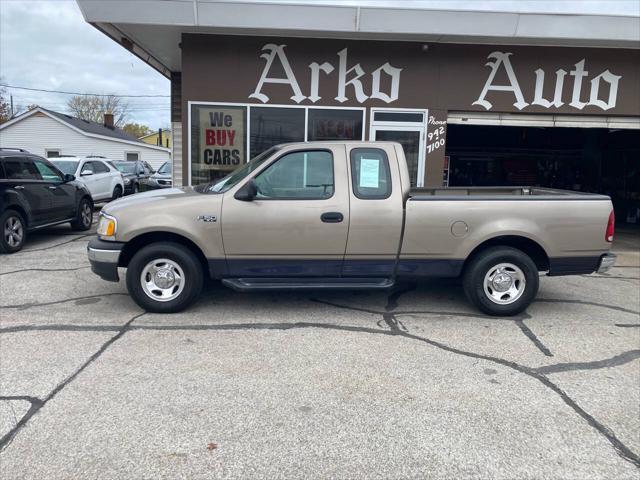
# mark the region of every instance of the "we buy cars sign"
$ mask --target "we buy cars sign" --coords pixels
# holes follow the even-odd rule
[[[230,171],[235,169],[241,164],[245,154],[244,110],[240,108],[221,108],[201,108],[199,112],[200,118],[200,142],[202,165],[203,169]]]

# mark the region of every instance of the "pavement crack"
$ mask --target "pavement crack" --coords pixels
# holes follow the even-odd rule
[[[543,366],[535,369],[539,373],[546,374],[580,370],[591,370],[614,367],[626,364],[636,359],[640,358],[640,349],[628,351],[607,359],[584,362],[569,362]]]
[[[553,355],[549,349],[544,344],[526,324],[523,319],[518,319],[513,321],[525,336],[546,356],[553,357]]]
[[[135,316],[123,326],[117,329],[117,334],[109,339],[98,351],[73,374],[52,391],[37,409],[16,428],[0,440],[0,451],[5,447],[28,420],[35,413],[81,373],[86,367],[94,361],[112,344],[124,335],[127,331],[140,330],[169,331],[182,331],[199,330],[222,331],[257,330],[278,330],[285,331],[295,329],[310,328],[402,337],[423,343],[447,352],[473,359],[488,361],[524,374],[537,380],[558,395],[566,405],[582,418],[593,428],[610,443],[619,456],[640,468],[640,456],[627,447],[610,429],[598,421],[575,402],[571,397],[539,370],[497,357],[458,349],[428,338],[404,331],[397,327],[390,326],[391,330],[376,328],[308,322],[258,324],[254,323],[233,324],[185,325],[132,325],[132,322],[147,312]],[[75,332],[83,326],[73,326]],[[95,330],[95,326],[87,326],[88,329]],[[61,331],[65,326],[59,326]]]
[[[417,285],[416,283],[410,283],[402,288],[395,290],[388,296],[387,303],[385,309],[387,312],[395,310],[398,306],[398,301],[401,296],[412,291],[416,289]]]
[[[52,245],[45,247],[40,248],[24,249],[16,254],[24,253],[41,251],[45,251],[51,249],[70,243],[86,238],[86,237],[95,236],[95,233],[81,235],[76,238],[62,242]]]
[[[71,268],[55,268],[51,269],[39,268],[31,268],[16,270],[0,273],[0,276],[8,275],[17,273],[30,272],[50,272],[69,271],[73,271],[90,268],[90,266],[86,266]]]
[[[48,302],[38,303],[28,303],[22,304],[6,305],[0,306],[0,309],[14,309],[23,310],[35,307],[47,306],[65,303],[72,301],[82,300],[110,296],[128,295],[127,293],[115,292],[110,292],[112,293],[107,293],[77,297]]]
[[[31,402],[31,406],[29,410],[13,428],[0,439],[0,454],[10,444],[18,433],[28,422],[32,417],[61,391],[78,377],[85,369],[102,355],[109,347],[123,336],[129,330],[131,325],[134,321],[147,313],[146,311],[132,317],[129,321],[119,328],[118,333],[109,339],[74,372],[59,384],[42,400],[32,397],[23,396],[5,397],[0,397],[0,399],[22,400],[23,399]]]
[[[621,324],[618,323],[614,324],[616,327],[629,328],[636,328],[640,327],[640,324]]]
[[[600,307],[631,314],[638,315],[640,312],[613,305],[604,304],[595,302],[581,300],[561,299],[551,299],[539,298],[534,300],[534,303],[562,303],[583,305],[594,306]]]

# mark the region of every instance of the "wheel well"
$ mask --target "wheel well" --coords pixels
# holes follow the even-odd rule
[[[22,217],[25,223],[25,227],[28,228],[29,226],[29,218],[26,212],[21,206],[17,205],[11,205],[7,207],[5,211],[8,210],[13,210],[19,213]]]
[[[183,236],[170,232],[150,232],[138,236],[126,243],[121,252],[118,263],[120,267],[127,267],[130,261],[137,251],[144,247],[153,243],[164,242],[172,242],[180,244],[186,247],[194,253],[202,265],[205,273],[208,272],[208,263],[202,251],[194,242]]]
[[[498,246],[505,246],[515,248],[528,255],[536,265],[539,271],[545,271],[549,270],[549,259],[547,254],[543,248],[536,242],[525,237],[517,236],[500,236],[488,240],[477,246],[470,254],[465,262],[465,267],[470,260],[476,255],[487,248]]]

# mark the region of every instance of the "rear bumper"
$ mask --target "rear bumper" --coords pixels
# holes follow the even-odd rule
[[[558,257],[549,259],[550,267],[548,274],[550,276],[572,275],[589,274],[596,272],[601,273],[607,271],[615,263],[616,255],[611,253],[607,253],[597,256],[575,257]]]
[[[598,268],[597,273],[602,273],[606,272],[613,267],[616,261],[617,257],[615,254],[609,253],[601,256],[600,262]]]
[[[89,261],[91,265],[91,270],[103,279],[109,281],[118,282],[119,278],[117,270],[119,258],[124,243],[118,242],[109,242],[101,240],[97,238],[93,238],[89,243],[87,248]]]

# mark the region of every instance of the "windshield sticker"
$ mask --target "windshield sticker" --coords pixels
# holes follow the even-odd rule
[[[364,188],[379,188],[379,175],[380,159],[368,159],[362,158],[360,162],[360,168],[359,187]]]

